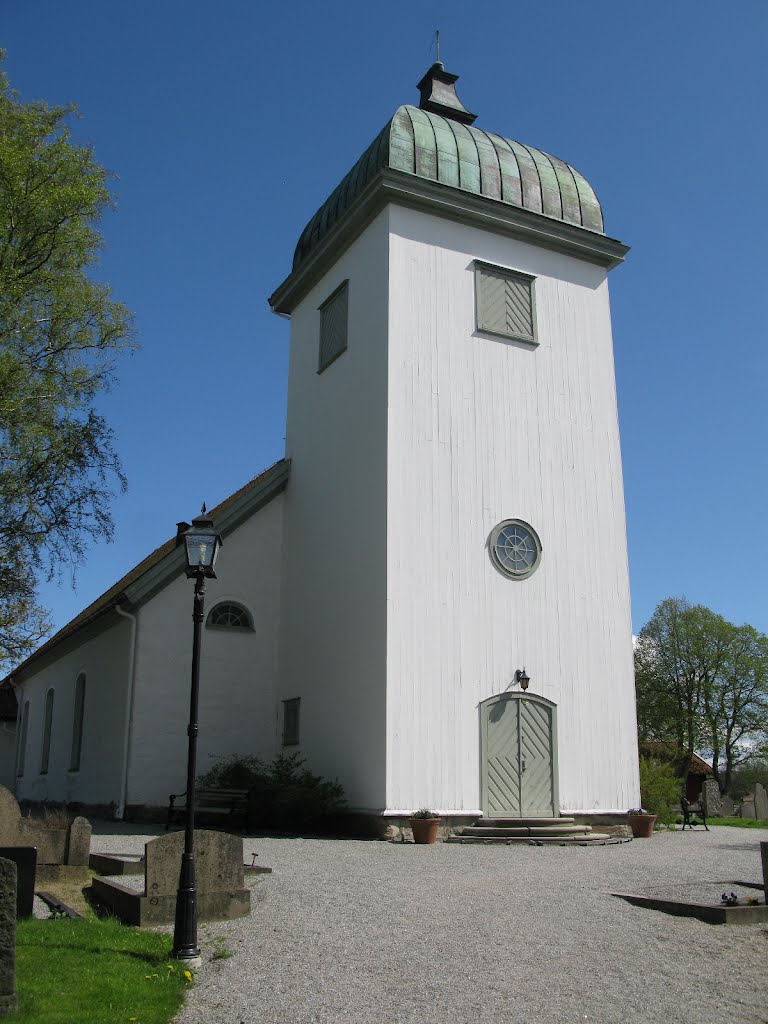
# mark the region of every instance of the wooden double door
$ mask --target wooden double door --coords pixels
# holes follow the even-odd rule
[[[559,815],[557,785],[556,706],[545,698],[519,693],[504,693],[481,703],[482,809],[486,817],[555,817]]]

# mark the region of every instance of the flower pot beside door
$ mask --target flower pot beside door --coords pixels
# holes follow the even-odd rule
[[[439,826],[441,822],[441,817],[434,812],[426,808],[422,808],[410,817],[410,823],[413,834],[414,843],[419,844],[431,844],[436,842],[438,833]]]
[[[657,816],[646,812],[642,810],[630,810],[628,813],[628,821],[634,838],[649,838],[652,836]]]

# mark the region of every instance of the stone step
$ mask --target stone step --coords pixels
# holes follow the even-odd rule
[[[474,826],[487,827],[536,827],[566,825],[571,825],[575,823],[575,818],[564,816],[560,817],[481,817],[474,822]]]
[[[587,834],[564,836],[529,835],[525,836],[504,835],[490,836],[466,835],[454,835],[445,839],[444,843],[511,845],[515,844],[534,845],[601,845],[629,841],[622,837],[615,837],[611,835],[591,832]]]
[[[483,825],[481,826],[466,826],[461,829],[460,835],[512,837],[520,836],[525,837],[553,836],[588,835],[592,830],[590,825],[560,825],[509,827],[491,827]]]

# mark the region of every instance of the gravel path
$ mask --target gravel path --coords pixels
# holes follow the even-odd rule
[[[768,841],[768,831],[722,828],[710,831],[658,834],[650,840],[596,848],[437,845],[423,847],[375,842],[263,838],[245,839],[246,860],[254,850],[275,872],[254,881],[251,917],[201,926],[200,941],[207,959],[178,1019],[179,1024],[391,1024],[477,1021],[542,1024],[663,1022],[667,1024],[768,1024],[768,926],[715,926],[639,908],[606,894],[612,890],[635,891],[652,886],[761,879],[759,841]],[[140,851],[148,836],[94,835],[94,850]],[[215,939],[234,954],[231,958],[211,960]]]

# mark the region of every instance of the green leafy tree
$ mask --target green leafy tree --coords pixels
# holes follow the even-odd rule
[[[36,597],[38,579],[76,571],[90,541],[111,536],[113,526],[108,505],[116,489],[126,486],[109,426],[96,407],[97,398],[111,386],[116,355],[131,344],[132,328],[129,311],[111,298],[109,286],[90,277],[103,240],[96,227],[112,204],[106,170],[98,164],[90,147],[73,143],[68,125],[75,108],[20,101],[0,67],[0,662],[12,663],[30,651],[50,627]]]
[[[768,728],[768,639],[750,626],[736,626],[704,606],[692,605],[683,598],[668,598],[661,602],[639,634],[635,650],[635,665],[639,739],[674,742],[681,764],[696,751],[712,753],[714,774],[723,792],[729,791],[734,768],[760,750]]]

